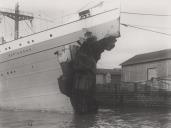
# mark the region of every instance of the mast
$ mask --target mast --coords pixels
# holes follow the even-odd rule
[[[15,10],[14,12],[9,11],[11,10],[7,11],[1,11],[0,9],[0,13],[5,16],[6,16],[11,19],[14,20],[15,27],[14,32],[14,39],[18,39],[19,37],[19,21],[26,20],[30,20],[30,23],[32,21],[34,17],[32,16],[34,15],[23,13],[24,12],[21,13],[19,9],[19,5],[20,4],[16,3]]]
[[[14,18],[15,24],[14,34],[15,32],[14,36],[14,39],[18,39],[19,35],[19,4],[17,3],[15,7],[15,20]]]

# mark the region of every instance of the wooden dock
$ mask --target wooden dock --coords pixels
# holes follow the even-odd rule
[[[156,80],[144,81],[146,82],[133,83],[129,82],[129,83],[124,82],[120,82],[120,84],[113,85],[107,86],[102,89],[103,88],[99,89],[97,86],[96,94],[96,98],[100,106],[107,107],[116,106],[120,106],[122,105],[127,106],[131,106],[150,107],[171,107],[171,81],[167,79],[154,79]]]

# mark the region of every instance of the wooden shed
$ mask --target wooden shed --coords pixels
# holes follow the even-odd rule
[[[129,59],[121,64],[122,67],[121,80],[125,82],[140,82],[150,80],[153,78],[171,78],[171,49],[168,49],[164,50],[153,52],[142,54],[136,55],[133,57]]]

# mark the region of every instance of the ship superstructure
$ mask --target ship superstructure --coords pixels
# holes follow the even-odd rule
[[[20,38],[19,38],[18,34],[15,34],[15,40],[10,41],[4,43],[0,45],[0,108],[17,109],[40,110],[70,111],[72,111],[72,107],[69,99],[59,91],[58,82],[57,78],[62,74],[61,68],[54,53],[57,51],[64,53],[68,50],[66,46],[72,44],[77,43],[78,40],[83,37],[85,32],[88,31],[92,32],[98,39],[102,39],[108,34],[112,34],[117,37],[119,37],[119,8],[104,8],[105,4],[104,5],[82,11],[79,13],[74,15],[66,22],[58,26],[39,32]],[[31,16],[27,18],[33,20]],[[17,26],[15,31],[18,32]],[[20,13],[14,12],[18,15]]]

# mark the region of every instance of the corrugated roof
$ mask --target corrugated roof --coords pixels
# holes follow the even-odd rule
[[[97,69],[96,73],[99,74],[105,74],[109,73],[115,75],[113,74],[120,75],[121,73],[121,69],[120,68],[117,68],[113,69]]]
[[[153,52],[142,54],[137,55],[129,59],[121,64],[123,66],[137,64],[151,62],[163,60],[171,59],[171,49],[167,49],[165,50],[164,50]]]

